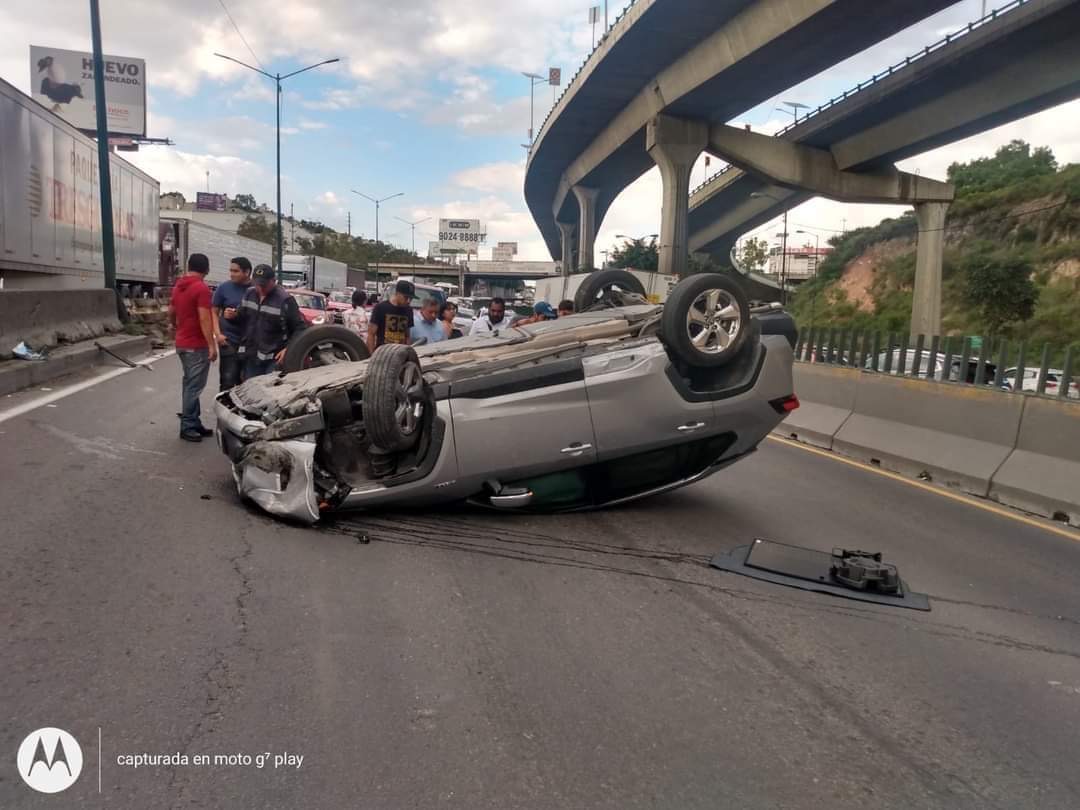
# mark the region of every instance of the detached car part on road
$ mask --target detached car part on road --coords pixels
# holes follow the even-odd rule
[[[340,327],[311,327],[289,351],[284,366],[296,372],[256,377],[217,397],[218,444],[230,459],[238,491],[270,513],[310,523],[326,512],[341,509],[414,506],[463,500],[501,509],[574,510],[618,503],[693,483],[748,455],[796,404],[792,373],[795,328],[792,319],[777,307],[752,311],[735,279],[719,274],[694,275],[677,284],[664,307],[645,302],[638,280],[620,269],[594,273],[582,284],[584,311],[561,319],[501,330],[498,336],[477,336],[415,347],[386,345],[369,358],[359,337]]]

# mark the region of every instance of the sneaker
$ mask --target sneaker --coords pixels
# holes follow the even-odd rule
[[[199,431],[195,430],[181,431],[180,439],[191,442],[201,442],[203,437]]]
[[[209,437],[214,435],[214,430],[210,428],[203,426],[199,426],[198,431],[202,437]]]

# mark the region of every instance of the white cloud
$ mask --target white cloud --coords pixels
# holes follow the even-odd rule
[[[193,200],[195,192],[205,190],[207,181],[206,172],[210,172],[211,187],[215,192],[224,193],[234,196],[239,193],[252,193],[259,200],[273,200],[273,177],[259,165],[240,158],[188,152],[166,147],[144,147],[138,152],[124,157],[159,181],[162,192],[178,190],[188,198]]]
[[[451,178],[451,182],[460,188],[489,193],[496,193],[520,196],[523,188],[525,168],[523,163],[499,162],[480,165],[458,172]]]
[[[324,122],[301,120],[299,123],[299,128],[303,130],[309,131],[326,129],[329,125]]]

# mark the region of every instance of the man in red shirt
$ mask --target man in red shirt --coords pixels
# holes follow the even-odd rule
[[[204,436],[212,435],[213,431],[203,426],[201,420],[200,397],[206,385],[211,363],[217,359],[217,344],[214,337],[211,310],[211,294],[204,280],[209,271],[209,260],[204,254],[194,253],[189,256],[186,274],[178,280],[173,288],[170,306],[170,320],[176,330],[176,351],[182,365],[182,405],[180,439],[199,443]]]

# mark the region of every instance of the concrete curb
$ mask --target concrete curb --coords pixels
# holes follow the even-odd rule
[[[70,373],[103,364],[120,364],[96,347],[94,339],[62,347],[49,353],[46,361],[34,361],[12,360],[0,362],[0,397],[32,386],[41,384]],[[150,337],[119,335],[98,338],[96,342],[125,357],[134,357],[148,353],[151,346]]]
[[[34,349],[72,343],[121,331],[121,326],[117,313],[117,300],[114,292],[106,289],[73,290],[7,290],[0,292],[0,361],[12,358],[12,348],[21,341],[25,341]]]
[[[816,364],[796,364],[794,370],[795,393],[800,398],[800,407],[791,413],[773,432],[779,435],[826,449],[832,449],[833,437],[852,413],[854,408],[859,374],[853,370]]]
[[[1080,527],[1080,403],[1027,396],[1015,448],[993,477],[988,495],[999,502],[1050,518],[1065,516],[1071,525]]]

